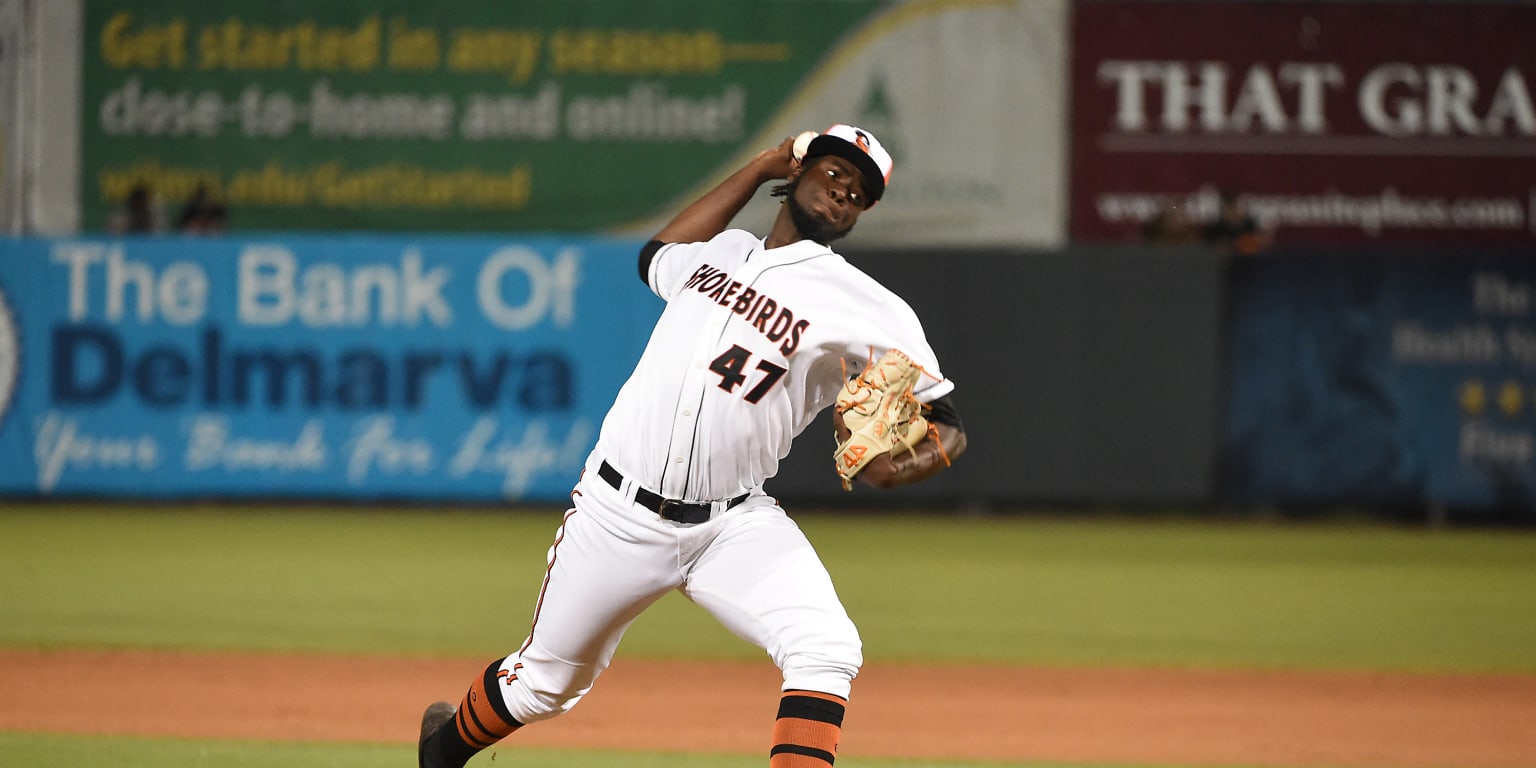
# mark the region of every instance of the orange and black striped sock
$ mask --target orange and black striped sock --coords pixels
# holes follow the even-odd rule
[[[790,690],[783,693],[773,732],[773,746],[770,753],[770,768],[825,768],[834,764],[847,700],[834,695],[806,690]]]
[[[501,672],[501,659],[489,665],[482,676],[474,681],[455,713],[451,727],[445,726],[432,738],[444,765],[460,767],[464,765],[473,755],[508,736],[523,726],[509,712],[498,688],[508,676],[515,680],[515,673]]]

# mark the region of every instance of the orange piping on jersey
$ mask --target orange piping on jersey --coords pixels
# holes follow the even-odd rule
[[[531,645],[542,608],[552,570],[558,555],[558,548],[565,536],[565,526],[569,524],[569,519],[576,514],[577,510],[571,509],[565,516],[562,521],[558,536],[550,549],[550,555],[544,579],[540,589],[533,617],[527,639],[521,647],[519,653],[525,652]]]

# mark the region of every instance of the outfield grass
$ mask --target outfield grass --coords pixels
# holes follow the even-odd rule
[[[196,740],[169,740],[122,737],[87,737],[0,733],[0,754],[6,764],[39,768],[203,768],[214,766],[221,768],[373,768],[415,765],[414,749],[409,746]],[[473,758],[468,768],[645,768],[763,768],[763,756],[683,753],[634,754],[599,751],[580,752],[531,748],[506,749],[494,748]],[[839,757],[836,765],[847,768],[1067,768],[1066,764],[870,759]],[[1069,768],[1111,768],[1078,763]]]
[[[863,634],[869,659],[886,662],[1345,668],[1438,671],[1536,672],[1536,534],[1498,531],[1433,531],[1363,526],[1078,521],[1029,518],[878,517],[821,513],[801,516]],[[559,511],[513,513],[230,508],[162,509],[10,505],[0,519],[0,646],[78,646],[479,656],[513,647],[523,639]],[[640,619],[620,652],[641,657],[759,658],[761,652],[732,637],[686,600],[672,595]]]

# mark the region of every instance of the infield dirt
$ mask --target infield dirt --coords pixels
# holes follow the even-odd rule
[[[1536,763],[1536,676],[1419,675],[1339,672],[1076,669],[953,666],[923,667],[870,664],[855,684],[840,753],[873,757],[1149,764],[1380,768],[1526,768]],[[0,650],[0,729],[68,733],[287,740],[414,742],[419,712],[432,699],[456,699],[489,660],[161,653],[130,651],[55,652]],[[630,661],[621,656],[586,700],[565,717],[525,728],[495,750],[514,751],[517,745],[763,754],[777,703],[777,672],[769,663]]]

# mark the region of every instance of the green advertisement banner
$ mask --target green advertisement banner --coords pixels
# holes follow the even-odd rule
[[[160,227],[174,227],[174,209],[201,185],[229,206],[231,226],[244,230],[440,230],[599,231],[651,217],[729,162],[778,139],[769,121],[842,39],[897,3],[880,0],[776,0],[414,3],[401,0],[195,0],[86,0],[82,38],[81,213],[84,230],[108,229],[134,186],[146,185],[162,205]]]

